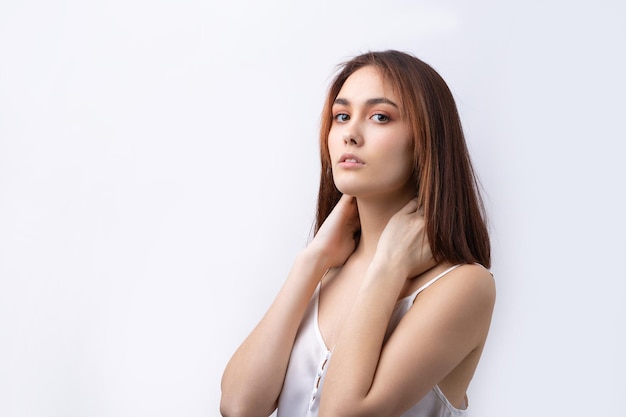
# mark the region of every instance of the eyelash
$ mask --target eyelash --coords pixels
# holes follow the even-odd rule
[[[385,123],[390,121],[390,119],[387,115],[380,113],[376,113],[370,117],[379,123]],[[337,122],[344,122],[348,121],[350,116],[348,114],[344,113],[339,113],[335,115],[334,114],[333,119]],[[342,119],[345,117],[347,119]],[[379,120],[382,119],[384,120]]]
[[[381,116],[379,117],[385,120],[375,120],[380,123],[385,123],[389,121],[390,119],[387,115],[379,113],[377,113],[372,116],[372,118],[373,118],[377,116]]]
[[[348,115],[345,113],[339,113],[335,115],[334,114],[333,118],[335,121],[340,122],[346,122],[348,119],[349,121],[349,115]],[[342,120],[343,115],[344,116],[347,118],[344,120]]]

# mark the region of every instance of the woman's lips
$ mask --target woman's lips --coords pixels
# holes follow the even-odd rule
[[[348,168],[359,167],[364,165],[364,162],[354,154],[347,153],[342,155],[339,161],[338,165],[343,168]]]

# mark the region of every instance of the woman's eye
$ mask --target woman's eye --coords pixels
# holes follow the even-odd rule
[[[383,114],[374,114],[371,118],[377,122],[383,123],[389,121],[389,117]]]
[[[349,116],[347,114],[343,113],[339,113],[334,116],[334,119],[339,122],[345,122],[349,120]]]

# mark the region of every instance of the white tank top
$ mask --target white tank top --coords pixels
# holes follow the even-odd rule
[[[320,401],[320,396],[328,363],[332,353],[325,345],[318,326],[319,284],[303,316],[292,351],[284,383],[278,404],[277,417],[317,417]],[[436,385],[430,392],[400,417],[438,417],[465,416],[466,410],[455,409]],[[396,305],[391,317],[385,338],[386,341],[413,303],[417,295],[440,278],[461,265],[455,265],[432,279],[410,295],[399,300]]]

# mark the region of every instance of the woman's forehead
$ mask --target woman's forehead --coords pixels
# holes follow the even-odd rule
[[[398,98],[392,85],[383,74],[382,70],[373,66],[365,66],[357,70],[347,78],[339,92],[337,98],[347,99],[351,101],[357,101],[359,98],[365,101],[372,98],[387,98],[394,102],[398,102]]]

